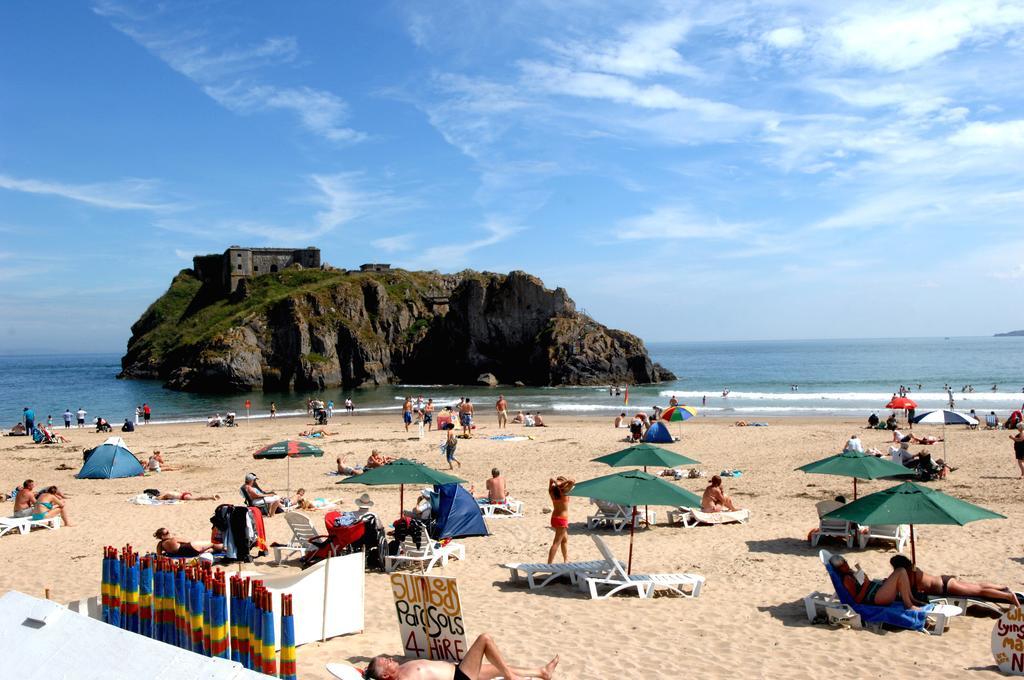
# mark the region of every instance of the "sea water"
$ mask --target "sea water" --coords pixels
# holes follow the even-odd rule
[[[610,395],[607,387],[495,388],[431,385],[392,386],[354,390],[333,389],[312,393],[251,393],[240,395],[202,395],[165,390],[158,381],[117,380],[120,356],[116,354],[15,356],[0,357],[0,427],[7,428],[19,419],[24,406],[31,406],[42,423],[49,414],[59,426],[65,409],[85,408],[89,422],[100,415],[115,425],[134,416],[135,407],[148,402],[155,422],[194,421],[233,410],[240,418],[246,417],[245,400],[251,400],[251,417],[268,417],[270,404],[275,401],[279,415],[304,413],[308,398],[332,399],[341,413],[346,396],[353,399],[359,412],[398,413],[405,395],[424,396],[443,406],[469,396],[481,412],[490,411],[499,392],[507,397],[511,409],[544,413],[610,415],[665,406],[671,397],[697,408],[702,416],[755,419],[770,416],[866,416],[874,411],[884,415],[884,405],[902,384],[920,409],[949,407],[945,385],[951,386],[957,410],[996,411],[1001,417],[1024,404],[1024,337],[891,339],[649,343],[652,358],[674,372],[679,379],[662,385],[629,387],[628,405],[624,389]],[[962,392],[965,385],[973,385],[975,392]]]

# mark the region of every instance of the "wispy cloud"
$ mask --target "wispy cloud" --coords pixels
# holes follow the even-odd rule
[[[395,253],[410,250],[413,246],[414,234],[410,233],[405,233],[397,235],[379,238],[371,241],[370,245],[387,253]]]
[[[973,122],[968,124],[951,136],[949,142],[961,146],[974,146],[1004,148],[1024,148],[1024,120],[1012,120],[1001,122]]]
[[[113,182],[82,184],[70,184],[46,180],[17,178],[0,174],[0,189],[40,195],[55,196],[102,208],[114,210],[137,210],[159,212],[167,212],[183,209],[184,205],[160,198],[159,193],[160,184],[156,180],[140,179],[127,179]]]
[[[366,135],[342,124],[349,116],[347,103],[334,93],[305,86],[275,86],[259,76],[260,70],[266,67],[287,65],[297,60],[299,53],[298,41],[292,36],[273,36],[249,45],[227,45],[225,39],[210,31],[191,28],[188,16],[177,30],[170,30],[165,23],[170,17],[166,7],[158,6],[150,12],[138,11],[130,6],[105,0],[94,5],[94,12],[109,19],[114,27],[157,56],[172,68],[195,82],[212,99],[229,110],[244,115],[271,110],[284,110],[295,114],[305,129],[332,142],[349,143],[364,141]]]
[[[727,222],[715,217],[710,218],[700,217],[690,206],[676,205],[664,205],[656,208],[643,215],[629,218],[620,222],[615,230],[617,238],[624,240],[646,239],[665,240],[701,239],[726,240],[734,239],[749,231],[751,225]]]
[[[348,116],[348,105],[339,97],[327,92],[306,87],[298,88],[282,88],[266,85],[254,85],[236,82],[230,85],[222,86],[209,85],[202,88],[210,97],[226,108],[237,113],[246,114],[274,109],[289,111],[297,115],[303,126],[309,131],[333,142],[357,142],[366,139],[365,134],[343,125]]]
[[[482,235],[472,240],[465,240],[443,245],[433,246],[425,250],[422,255],[413,260],[417,265],[434,269],[450,270],[465,265],[470,255],[475,252],[498,244],[521,232],[523,228],[509,223],[504,218],[491,216],[481,226]]]

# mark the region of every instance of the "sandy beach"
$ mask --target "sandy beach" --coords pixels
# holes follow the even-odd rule
[[[547,428],[511,430],[533,438],[519,443],[484,439],[499,432],[490,415],[479,418],[478,437],[458,445],[463,468],[455,472],[481,489],[493,465],[505,472],[512,495],[526,502],[526,518],[490,522],[491,537],[464,539],[468,559],[440,572],[458,577],[469,636],[492,631],[510,661],[539,665],[556,653],[562,655],[557,677],[582,680],[665,677],[804,677],[830,669],[836,677],[962,677],[969,670],[979,677],[996,676],[989,647],[993,619],[975,615],[959,617],[943,637],[907,632],[876,633],[808,625],[800,599],[813,590],[829,590],[826,574],[805,536],[816,525],[815,502],[852,492],[851,480],[792,471],[795,467],[839,451],[850,434],[858,431],[866,446],[887,446],[890,433],[864,430],[862,421],[775,419],[763,428],[737,428],[729,421],[698,417],[682,425],[682,441],[667,447],[701,461],[709,475],[724,469],[742,469],[742,477],[725,480],[726,492],[753,513],[750,524],[686,529],[664,525],[666,508],[657,508],[659,525],[637,533],[634,572],[697,572],[708,580],[698,599],[620,597],[597,603],[565,584],[534,592],[512,585],[500,562],[544,561],[549,544],[547,478],[560,474],[583,480],[613,472],[589,459],[623,448],[624,430],[615,430],[606,418],[552,417]],[[0,587],[65,601],[99,594],[101,548],[105,545],[152,547],[154,530],[163,525],[184,536],[206,541],[214,502],[192,502],[162,507],[137,507],[126,500],[146,488],[220,494],[224,501],[236,503],[243,474],[254,470],[268,488],[285,490],[285,462],[252,460],[252,451],[264,444],[297,435],[308,423],[303,417],[244,422],[237,429],[213,429],[200,425],[151,425],[122,436],[141,459],[157,448],[178,471],[120,480],[76,480],[82,449],[98,444],[108,436],[87,430],[65,430],[71,444],[39,447],[23,437],[0,438],[0,474],[8,490],[30,477],[40,485],[57,484],[69,494],[72,527],[0,538]],[[948,460],[960,470],[932,487],[1006,515],[1008,520],[918,529],[918,563],[927,571],[1020,586],[1024,581],[1024,561],[1012,529],[1024,516],[1012,447],[1004,431],[969,431],[948,427]],[[353,498],[368,489],[383,520],[397,515],[398,489],[334,485],[338,478],[327,475],[336,456],[350,452],[362,461],[373,447],[445,470],[437,431],[421,439],[403,430],[399,417],[336,416],[329,427],[340,432],[321,441],[326,457],[292,461],[291,488],[306,487],[309,497],[344,498],[343,509],[354,509]],[[388,581],[383,574],[366,573],[366,631],[298,648],[299,677],[327,678],[324,663],[345,660],[359,663],[378,653],[401,652]],[[595,559],[599,555],[584,525],[592,509],[583,498],[572,500],[570,558]],[[888,575],[893,548],[871,546],[853,556],[873,578]],[[291,534],[280,516],[267,522],[269,541],[286,541]],[[601,532],[619,558],[626,558],[628,536]],[[293,565],[277,567],[261,557],[255,567],[270,574],[298,568]],[[685,479],[677,483],[699,494],[706,480]],[[885,488],[890,482],[863,482],[861,494]],[[940,434],[938,428],[917,428],[914,433]],[[845,551],[837,542],[824,547]],[[942,444],[931,447],[940,458]]]

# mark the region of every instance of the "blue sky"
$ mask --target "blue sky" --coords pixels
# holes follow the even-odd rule
[[[616,3],[580,1],[401,3],[96,2],[54,3],[9,0],[0,11],[0,351],[121,351],[132,323],[195,253],[220,252],[229,244],[320,246],[326,262],[348,268],[369,260],[422,269],[526,270],[569,292],[596,319],[654,340],[973,335],[1024,327],[1019,301],[1024,278],[1024,3],[988,1],[927,3],[707,2]]]

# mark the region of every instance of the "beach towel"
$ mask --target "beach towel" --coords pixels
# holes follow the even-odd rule
[[[493,435],[486,438],[490,440],[501,441],[521,441],[532,440],[534,437],[530,437],[521,435]]]
[[[711,513],[702,512],[701,510],[691,508],[689,511],[695,521],[701,524],[715,525],[731,523],[744,523],[750,518],[750,509],[745,509],[734,511],[727,511]]]
[[[918,610],[907,610],[900,601],[887,606],[866,605],[856,603],[849,591],[844,587],[838,573],[827,563],[825,567],[831,580],[837,596],[840,602],[851,607],[861,618],[862,622],[866,624],[879,623],[912,630],[923,630],[925,626],[927,615],[935,606],[930,604]]]
[[[128,502],[132,504],[154,506],[179,504],[183,501],[177,500],[160,500],[144,493],[128,498]]]

